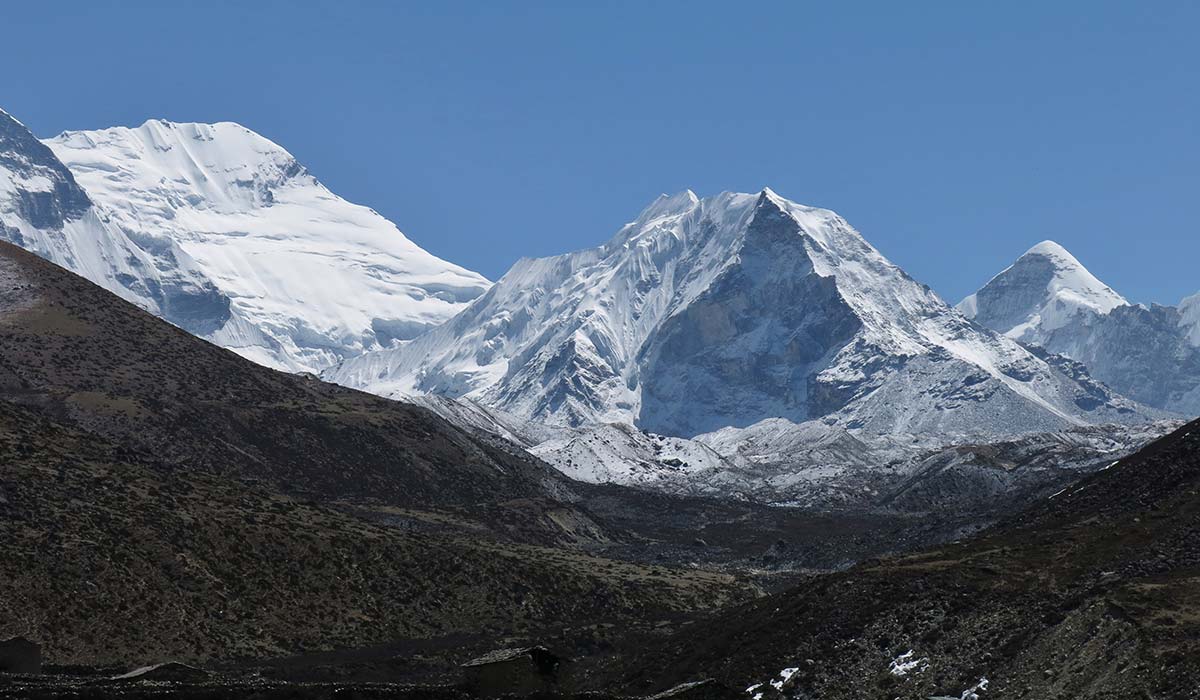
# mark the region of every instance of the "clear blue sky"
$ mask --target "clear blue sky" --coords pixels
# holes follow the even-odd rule
[[[495,279],[519,256],[550,254],[599,244],[659,193],[691,188],[702,195],[770,186],[791,199],[838,210],[890,258],[955,302],[1040,239],[1056,238],[1103,279],[1135,301],[1173,302],[1200,289],[1200,225],[1200,2],[759,2],[470,2],[31,2],[5,5],[0,104],[41,135],[163,118],[181,121],[236,120],[284,145],[337,194],[380,210],[423,247]]]

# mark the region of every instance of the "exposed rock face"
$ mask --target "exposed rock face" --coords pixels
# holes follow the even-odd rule
[[[11,199],[8,203],[17,215],[37,229],[60,229],[67,221],[81,219],[93,205],[69,172],[47,147],[39,141],[19,122],[0,110],[0,166],[6,173],[6,190]]]
[[[821,276],[798,241],[803,234],[795,220],[778,211],[752,218],[740,251],[740,264],[731,266],[688,306],[664,320],[639,353],[643,401],[638,424],[649,431],[693,435],[732,425],[747,425],[767,416],[784,416],[799,420],[841,409],[851,396],[832,390],[818,376],[830,350],[847,344],[864,325],[839,294],[835,279]]]
[[[448,323],[398,348],[348,360],[324,373],[332,381],[390,396],[429,394],[465,398],[522,418],[563,427],[622,422],[664,435],[688,437],[729,426],[744,427],[775,416],[798,422],[821,418],[841,427],[878,434],[1001,434],[1058,429],[1074,425],[1143,419],[1141,408],[1080,375],[1068,373],[1016,343],[972,323],[880,255],[847,223],[831,211],[797,205],[766,189],[758,195],[726,193],[702,200],[690,192],[661,197],[602,247],[551,258],[521,261],[490,290]]]
[[[1196,313],[1198,295],[1177,307],[1130,304],[1084,269],[1074,257],[1057,245],[1047,241],[1034,248],[959,305],[960,310],[982,324],[1027,344],[1040,346],[1084,364],[1090,374],[1122,394],[1147,405],[1187,415],[1200,415],[1200,336],[1195,331],[1200,314]]]
[[[1081,318],[1077,323],[1048,332],[1041,339],[1046,347],[1078,360],[1086,365],[1091,373],[1125,395],[1146,404],[1188,415],[1200,415],[1200,348],[1193,344],[1181,330],[1182,314],[1178,308],[1154,304],[1149,306],[1131,305],[1115,308],[1106,315]]]

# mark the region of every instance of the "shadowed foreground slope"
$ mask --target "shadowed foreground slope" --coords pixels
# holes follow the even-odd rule
[[[0,265],[0,398],[37,409],[81,428],[146,450],[168,465],[271,480],[294,492],[310,492],[324,496],[370,497],[392,503],[465,503],[509,497],[543,496],[566,487],[566,479],[545,464],[468,436],[425,410],[258,366],[159,320],[82,279],[9,244],[1,244]]]
[[[603,621],[650,620],[713,606],[747,594],[729,576],[608,561],[556,543],[606,539],[610,533],[570,503],[572,482],[513,448],[464,434],[428,411],[265,369],[192,337],[31,254],[3,243],[0,247],[0,638],[21,634],[42,643],[50,663],[135,665],[168,659],[200,661],[276,656],[449,635],[478,640]],[[491,519],[513,509],[534,514],[534,521],[507,535]]]
[[[789,697],[822,699],[958,697],[987,678],[985,698],[1112,698],[1192,698],[1200,695],[1200,446],[1200,423],[1192,423],[1134,455],[1038,504],[981,537],[921,554],[874,561],[730,611],[602,673],[603,685],[620,683],[637,690],[667,686],[684,679],[715,676],[738,688],[778,679],[784,669],[797,669],[784,688]],[[760,690],[769,699],[773,690],[765,684]]]

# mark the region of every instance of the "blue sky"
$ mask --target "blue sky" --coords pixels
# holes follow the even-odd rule
[[[335,192],[384,213],[427,250],[496,278],[518,257],[557,253],[601,243],[660,192],[774,189],[790,199],[839,211],[885,254],[953,302],[970,292],[1035,242],[1052,237],[1073,251],[1093,272],[1133,300],[1171,303],[1200,289],[1200,229],[1193,214],[1200,190],[1200,2],[841,2],[835,3],[585,2],[92,2],[6,5],[0,104],[41,135],[163,118],[181,121],[238,121],[285,146]]]

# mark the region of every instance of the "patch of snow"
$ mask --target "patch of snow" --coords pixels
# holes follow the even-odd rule
[[[915,658],[915,652],[910,650],[892,660],[889,667],[889,671],[892,675],[903,677],[915,672],[919,674],[928,666],[929,662],[928,657]]]
[[[777,692],[782,691],[786,683],[792,679],[799,671],[799,667],[789,667],[781,670],[776,677],[762,683],[756,683],[746,688],[744,692],[751,696],[751,700],[762,700],[765,694],[763,690],[768,685]]]
[[[545,460],[571,478],[590,483],[616,483],[626,485],[651,485],[664,480],[679,480],[701,472],[730,469],[733,464],[701,442],[642,432],[629,424],[614,423],[587,428],[561,429],[561,435],[532,447],[529,451]]]
[[[792,679],[799,670],[799,667],[790,667],[781,670],[778,675],[778,678],[770,681],[770,685],[778,691],[782,691],[785,684]]]

